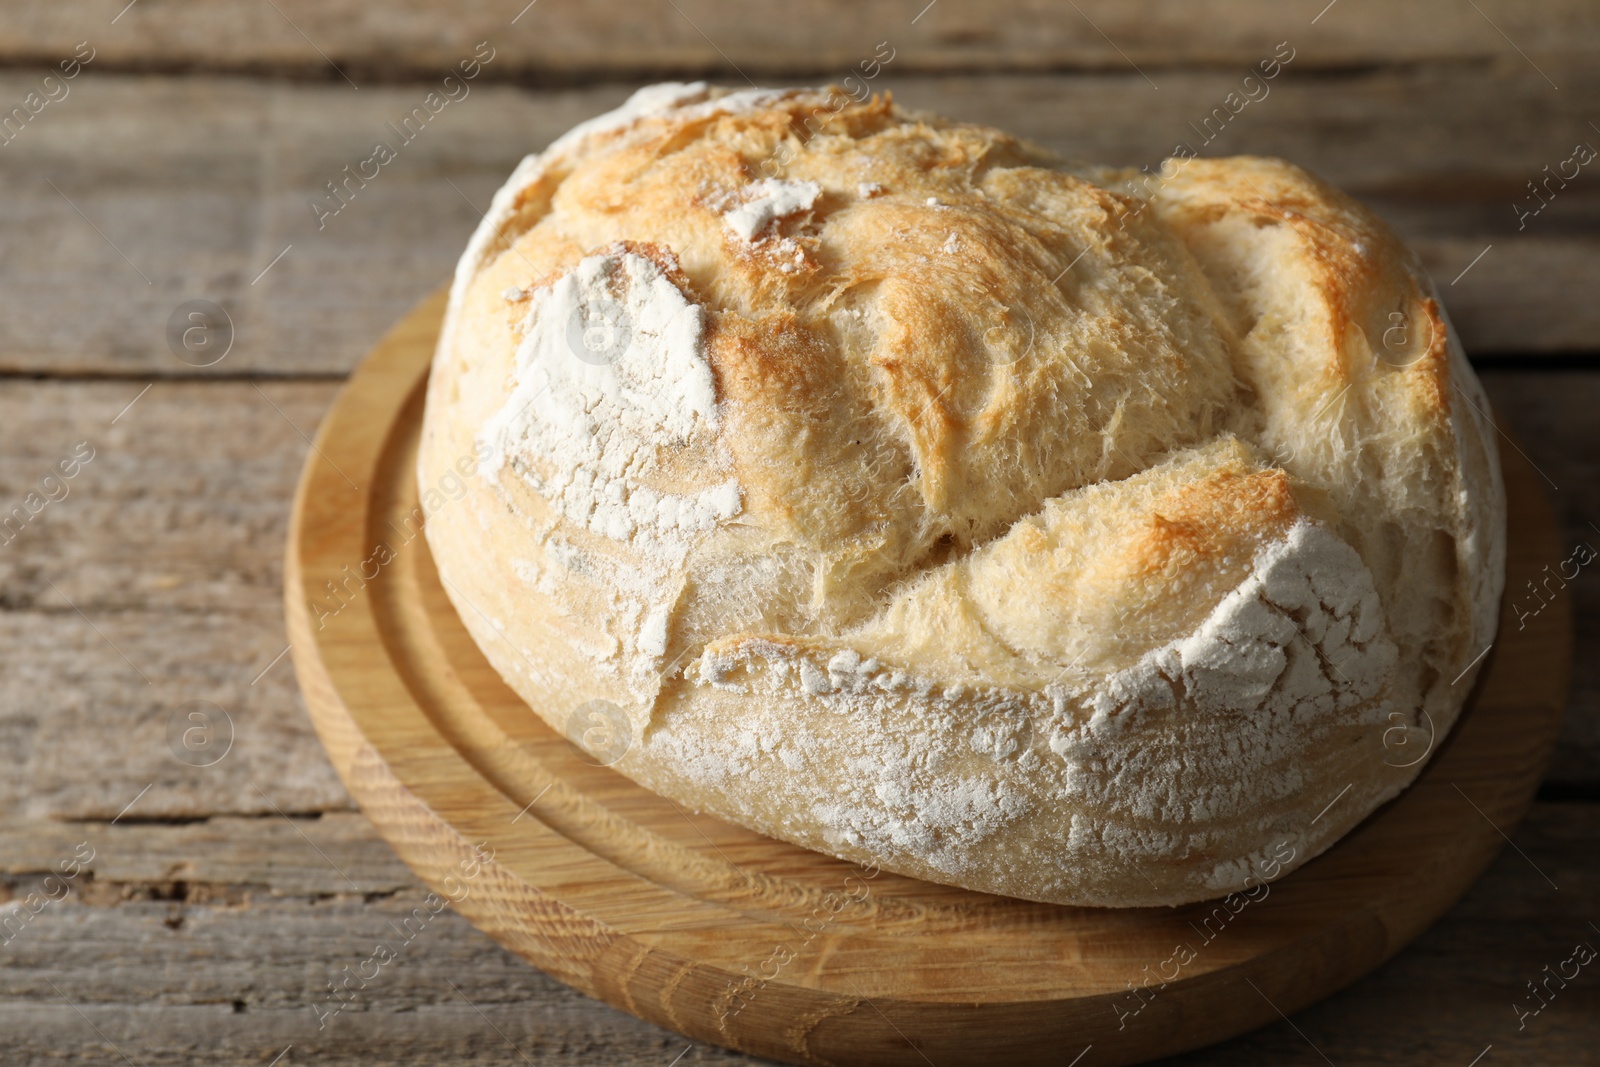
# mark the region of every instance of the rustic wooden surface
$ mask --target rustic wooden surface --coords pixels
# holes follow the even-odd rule
[[[1132,61],[1146,66],[1249,64],[1285,37],[1316,36],[1313,64],[1334,68],[1384,63],[1494,61],[1510,52],[1507,37],[1534,56],[1593,57],[1600,45],[1591,35],[1596,12],[1581,0],[1520,4],[1513,0],[1474,0],[1477,9],[1448,0],[1421,0],[1401,6],[1385,0],[1341,0],[1336,14],[1324,0],[1277,4],[1224,0],[1171,4],[1086,0],[1067,5],[1031,0],[852,3],[848,0],[811,0],[807,4],[743,3],[738,0],[675,0],[670,4],[634,4],[621,0],[501,0],[458,8],[426,0],[367,5],[345,0],[276,0],[270,5],[234,0],[185,3],[146,0],[114,22],[127,0],[58,0],[9,13],[0,37],[0,54],[14,62],[52,60],[84,38],[104,43],[106,61],[121,68],[293,72],[326,80],[424,77],[449,66],[478,40],[489,39],[506,52],[497,79],[548,82],[633,74],[816,75],[850,67],[881,38],[905,46],[905,65],[915,70],[1125,69]]]
[[[392,321],[445,276],[490,193],[519,156],[653,76],[711,76],[727,83],[841,77],[885,39],[897,49],[878,81],[909,104],[1003,124],[1076,156],[1143,163],[1156,159],[1282,39],[1298,52],[1267,98],[1241,112],[1211,150],[1286,154],[1369,201],[1422,250],[1503,418],[1545,477],[1568,544],[1600,544],[1600,342],[1600,183],[1589,167],[1519,232],[1513,205],[1581,139],[1600,147],[1594,6],[1577,2],[1292,3],[1004,5],[713,5],[685,0],[620,9],[549,0],[463,14],[422,0],[386,5],[75,0],[7,7],[0,21],[0,105],[14,107],[78,41],[91,41],[97,58],[0,153],[0,511],[15,507],[82,440],[96,456],[0,554],[0,914],[15,914],[83,841],[96,849],[90,869],[0,948],[0,1063],[418,1063],[667,1065],[758,1062],[685,1041],[579,995],[527,967],[450,912],[442,913],[362,999],[319,1032],[310,1005],[425,895],[354,808],[314,739],[285,658],[280,595],[288,502],[308,441],[345,373]],[[1176,1063],[1413,1063],[1592,1063],[1600,1028],[1600,974],[1588,967],[1519,1031],[1514,1006],[1582,940],[1600,940],[1600,585],[1588,568],[1563,594],[1575,611],[1579,653],[1561,741],[1538,802],[1486,876],[1442,922],[1367,980],[1284,1021]],[[452,105],[321,232],[306,202],[486,38],[499,50],[466,100]],[[197,370],[171,354],[163,330],[175,306],[209,298],[234,317],[234,346],[220,364]],[[167,721],[193,700],[213,701],[232,717],[234,746],[215,767],[186,767],[168,751]]]
[[[8,275],[8,300],[30,313],[0,318],[0,371],[169,376],[192,371],[169,352],[164,326],[180,302],[204,297],[227,309],[235,327],[234,349],[205,375],[343,375],[391,323],[447,276],[493,191],[521,157],[578,122],[625,99],[629,85],[535,91],[479,83],[459,104],[450,104],[337,214],[319,224],[308,202],[372,152],[372,144],[422,100],[429,85],[349,87],[208,76],[144,77],[96,72],[91,63],[60,103],[48,105],[0,154],[8,195],[0,201],[0,231],[27,260]],[[1587,352],[1600,332],[1600,305],[1587,297],[1600,287],[1600,184],[1586,171],[1520,231],[1513,207],[1545,165],[1558,166],[1585,136],[1600,148],[1600,63],[1565,70],[1556,93],[1529,67],[1458,64],[1325,73],[1296,80],[1294,64],[1215,138],[1215,152],[1271,154],[1293,159],[1367,200],[1416,246],[1440,286],[1471,353]],[[1157,162],[1240,83],[1238,71],[1164,71],[1155,91],[1135,73],[902,76],[891,63],[877,81],[909,105],[1006,126],[1070,156],[1143,165]],[[22,99],[39,76],[0,73],[0,102]]]

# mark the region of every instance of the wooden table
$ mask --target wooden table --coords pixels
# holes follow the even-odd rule
[[[618,1064],[757,1062],[684,1040],[578,995],[519,962],[451,913],[441,914],[356,1002],[321,1028],[311,1006],[425,895],[348,799],[313,737],[287,662],[279,597],[288,500],[314,428],[344,376],[387,325],[446,276],[491,193],[521,156],[650,79],[705,76],[733,85],[826,81],[893,49],[874,83],[912,106],[999,124],[1084,159],[1152,163],[1182,140],[1285,40],[1295,56],[1263,97],[1233,116],[1204,152],[1280,154],[1308,166],[1372,204],[1422,252],[1508,429],[1545,477],[1569,546],[1600,543],[1600,192],[1593,165],[1531,193],[1584,142],[1600,148],[1600,11],[1578,2],[1312,0],[1288,4],[963,2],[758,4],[507,1],[460,13],[420,0],[393,3],[67,0],[7,10],[0,24],[0,114],[24,107],[1,143],[0,516],[25,508],[0,541],[0,1063]],[[1600,583],[1589,567],[1541,609],[1575,614],[1579,652],[1562,744],[1532,812],[1488,875],[1444,921],[1370,978],[1282,1023],[1173,1063],[1594,1063],[1600,1031],[1600,969],[1586,968],[1518,1030],[1528,987],[1600,934]],[[475,80],[320,228],[310,202],[364,158],[482,40],[494,52]],[[215,363],[177,343],[190,300],[226,308],[232,336],[210,335]],[[183,730],[212,730],[210,756],[178,760]],[[75,78],[44,79],[77,54]]]

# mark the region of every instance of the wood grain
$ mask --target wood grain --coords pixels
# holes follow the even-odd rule
[[[287,812],[349,809],[350,802],[319,751],[285,659],[251,683],[287,645],[280,606],[282,544],[287,534],[287,502],[308,446],[298,431],[312,434],[337,389],[337,383],[159,381],[113,426],[108,423],[143,387],[144,381],[7,381],[0,386],[0,422],[8,445],[0,453],[0,503],[13,508],[77,441],[89,440],[98,450],[61,502],[49,505],[12,543],[0,545],[0,809],[13,818],[112,817],[146,784],[157,783],[130,814],[179,818],[272,811],[250,782],[258,781]],[[1567,550],[1583,538],[1600,547],[1589,521],[1600,521],[1600,453],[1595,448],[1590,413],[1600,409],[1600,371],[1500,370],[1483,375],[1497,409],[1533,462],[1560,487],[1551,491]],[[1548,783],[1557,791],[1587,795],[1600,791],[1600,658],[1581,655]],[[232,713],[240,737],[229,761],[210,772],[178,765],[165,745],[165,722],[185,700],[210,699]],[[1600,581],[1586,572],[1570,589],[1581,648],[1600,643]],[[147,686],[117,649],[154,681]]]
[[[266,670],[287,646],[278,602],[286,513],[297,464],[335,387],[330,384],[157,383],[112,425],[110,421],[142,391],[144,382],[7,382],[0,389],[0,421],[7,443],[0,460],[0,499],[8,516],[79,441],[96,449],[59,501],[50,503],[0,550],[0,809],[8,817],[111,818],[149,785],[129,818],[272,813],[271,800],[292,813],[349,807],[336,777],[319,757],[285,658]],[[181,765],[167,747],[167,722],[190,700],[212,701],[232,716],[237,738],[227,761],[209,769]]]
[[[351,1],[277,0],[269,5],[240,1],[181,4],[145,0],[112,22],[121,5],[85,0],[60,0],[11,12],[0,36],[0,62],[50,62],[87,37],[100,51],[96,62],[133,69],[271,72],[338,80],[340,70],[362,85],[374,78],[427,75],[449,68],[479,40],[491,40],[498,52],[489,77],[548,81],[649,71],[731,77],[847,71],[883,39],[895,42],[898,63],[917,71],[1158,68],[1177,64],[1249,65],[1287,37],[1304,46],[1308,64],[1334,67],[1385,62],[1521,60],[1517,47],[1542,62],[1597,52],[1594,7],[1572,0],[1518,4],[1508,0],[1478,0],[1476,7],[1440,0],[1394,5],[1375,0],[1275,4],[1222,0],[1185,4],[1088,0],[1064,6],[1035,0],[1000,0],[980,5],[955,3],[853,4],[835,0],[749,5],[727,0],[676,0],[671,4],[631,4],[618,0],[540,0],[536,7],[517,0],[458,9],[427,0],[404,0],[377,8]]]
[[[204,816],[181,822],[146,822],[134,811],[114,825],[103,819],[33,819],[13,821],[0,830],[0,876],[15,876],[22,885],[39,881],[86,842],[90,875],[76,887],[76,899],[87,904],[117,904],[127,889],[133,899],[162,895],[181,902],[259,895],[313,898],[336,897],[377,898],[416,888],[416,880],[358,812],[282,815],[270,809],[258,817]]]
[[[1509,630],[1510,608],[1468,710],[1411,788],[1314,862],[1279,882],[1240,925],[1198,934],[1217,902],[1172,909],[1068,909],[999,898],[873,871],[870,886],[852,866],[683,809],[588,761],[525,707],[488,665],[449,605],[422,538],[397,534],[418,510],[415,471],[422,391],[444,305],[441,291],[400,321],[360,366],[324,422],[296,495],[285,574],[286,611],[297,673],[320,737],[346,785],[409,866],[491,936],[563,982],[692,1038],[803,1064],[916,1064],[935,1048],[945,1063],[1053,1063],[1070,1044],[1096,1047],[1089,1064],[1127,1064],[1223,1040],[1320,999],[1375,967],[1442,915],[1491,860],[1533,794],[1554,742],[1570,669],[1570,602],[1556,602]],[[1510,516],[1508,579],[1514,585],[1561,549],[1535,470],[1515,451],[1504,458]],[[1124,984],[1173,955],[1175,942],[1193,946],[1183,975],[1129,1006]],[[381,542],[392,547],[383,568],[352,589],[348,572]],[[312,611],[343,580],[337,612]],[[1254,986],[1260,998],[1237,998],[1240,983]]]
[[[183,1066],[225,1050],[229,1062],[265,1064],[292,1042],[288,1063],[400,1065],[527,1063],[506,1038],[539,1065],[609,1064],[618,1067],[666,1067],[690,1042],[581,995],[529,967],[450,911],[442,912],[356,1005],[319,1030],[310,1006],[343,968],[363,959],[426,894],[418,883],[372,899],[354,894],[300,839],[267,829],[227,819],[201,843],[195,827],[36,823],[0,841],[0,855],[27,854],[0,871],[0,895],[26,896],[55,862],[86,838],[97,843],[92,889],[79,885],[0,951],[0,1032],[6,1063],[67,1062],[127,1066],[44,980],[52,981],[138,1067]],[[1600,805],[1544,803],[1536,804],[1513,837],[1527,858],[1507,848],[1455,909],[1404,952],[1350,989],[1294,1015],[1295,1024],[1336,1064],[1469,1063],[1489,1042],[1529,1063],[1582,1064],[1592,1049],[1592,1021],[1600,1010],[1600,983],[1576,982],[1520,1034],[1511,1006],[1543,965],[1564,959],[1600,903],[1600,854],[1587,845],[1600,836]],[[1288,1025],[1281,1022],[1224,1044],[1163,1062],[1173,1067],[1249,1063],[1323,1065],[1325,1061]],[[350,816],[343,840],[319,835],[314,820],[296,820],[326,853],[368,888],[381,891],[390,878],[359,873],[359,855],[389,856],[388,869],[406,874],[362,816]],[[768,1063],[697,1044],[680,1065]],[[164,879],[142,881],[151,863],[188,861],[198,868],[181,886]],[[1535,867],[1561,887],[1552,891]]]
[[[17,254],[0,257],[0,277],[11,313],[0,317],[0,371],[59,374],[191,374],[167,344],[167,322],[182,302],[207,298],[232,315],[234,348],[205,374],[343,375],[390,323],[447,275],[490,196],[522,155],[627,96],[625,84],[554,92],[482,85],[444,111],[320,230],[309,201],[360,160],[427,91],[427,86],[290,85],[238,78],[143,78],[97,73],[91,68],[0,152],[0,231]],[[1519,232],[1514,206],[1543,167],[1566,160],[1576,140],[1600,138],[1588,125],[1600,88],[1600,65],[1565,72],[1559,94],[1529,68],[1451,66],[1298,76],[1291,67],[1263,100],[1246,108],[1204,151],[1279,155],[1297,161],[1368,201],[1420,250],[1473,354],[1595,351],[1600,305],[1587,297],[1600,285],[1600,188],[1586,172]],[[1134,73],[909,77],[891,67],[878,82],[908,105],[1003,126],[1078,158],[1147,165],[1172,150],[1239,82],[1235,71],[1164,71],[1158,92]],[[20,99],[37,84],[34,74],[0,75],[0,100]]]

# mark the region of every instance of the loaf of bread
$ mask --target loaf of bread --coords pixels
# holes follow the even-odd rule
[[[426,536],[453,604],[485,655],[535,712],[615,770],[677,803],[831,855],[974,890],[1073,905],[1164,906],[1224,895],[1315,857],[1413,779],[1455,721],[1494,633],[1503,578],[1505,499],[1486,401],[1417,259],[1366,209],[1293,165],[1267,158],[1171,159],[1157,173],[1073,163],[1004,133],[825,90],[737,91],[671,83],[652,87],[523,161],[497,196],[459,264],[428,388],[419,473],[424,488],[471,468],[467,494],[428,515]]]

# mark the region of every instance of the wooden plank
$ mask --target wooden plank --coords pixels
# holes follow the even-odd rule
[[[0,226],[29,257],[7,256],[2,272],[18,281],[0,325],[0,367],[55,372],[192,373],[168,342],[167,325],[178,305],[195,298],[213,300],[231,315],[233,346],[214,373],[344,373],[397,315],[447,277],[491,193],[527,147],[544,142],[624,95],[624,91],[540,94],[536,99],[506,88],[480,88],[454,110],[442,113],[353,203],[319,230],[308,200],[370,151],[425,93],[418,87],[361,92],[221,79],[83,77],[55,115],[47,110],[0,154],[0,172],[20,196],[0,209]],[[29,80],[0,77],[6,95],[18,97]]]
[[[62,383],[9,382],[0,393],[0,420],[7,441],[0,464],[0,496],[5,514],[50,489],[42,480],[83,441],[95,450],[91,460],[0,551],[0,809],[9,816],[112,818],[147,787],[128,817],[187,817],[232,812],[252,814],[350,809],[305,717],[286,657],[267,669],[287,646],[281,616],[281,558],[288,504],[306,442],[336,386],[326,383],[280,385],[159,383],[117,418],[143,387],[138,382]],[[196,699],[219,706],[231,719],[236,737],[227,758],[210,768],[182,764],[168,747],[168,722],[185,723]]]
[[[138,807],[116,823],[52,819],[18,820],[0,828],[0,881],[14,881],[13,900],[42,887],[43,879],[77,859],[89,874],[77,876],[78,899],[85,904],[116,905],[130,898],[176,895],[178,899],[238,898],[248,893],[311,898],[340,896],[377,897],[417,888],[416,880],[363,816],[353,812],[331,812],[310,817],[282,815],[270,810],[254,819],[220,815],[177,824],[141,821]]]
[[[114,907],[85,906],[74,900],[48,905],[0,951],[0,986],[8,993],[0,1010],[0,1055],[8,1064],[66,1056],[69,1063],[123,1063],[119,1053],[142,1067],[212,1061],[266,1064],[292,1044],[286,1064],[578,1063],[598,1053],[609,1063],[662,1067],[689,1042],[580,995],[514,958],[450,910],[429,916],[425,890],[415,886],[390,898],[318,900],[217,896],[206,902],[134,899]],[[329,986],[366,967],[367,987],[352,981],[349,1005],[336,1012]],[[395,952],[381,967],[368,963],[380,942]],[[757,1063],[732,1057],[721,1062]]]
[[[289,502],[310,435],[336,390],[335,383],[158,382],[111,426],[110,420],[141,391],[140,382],[11,382],[0,393],[0,422],[8,442],[0,457],[0,510],[10,512],[79,441],[91,441],[96,455],[10,544],[0,545],[0,809],[17,816],[109,819],[150,784],[130,817],[273,813],[254,782],[288,813],[349,809],[350,804],[310,730],[287,662],[281,612],[281,560]],[[1600,408],[1600,371],[1490,371],[1485,376],[1491,396],[1527,455],[1560,488],[1552,491],[1567,546],[1600,537],[1587,523],[1600,512],[1600,472],[1592,445],[1591,412]],[[1547,780],[1563,789],[1592,789],[1600,784],[1600,660],[1579,656],[1561,744]],[[235,749],[215,768],[195,768],[178,762],[167,745],[166,724],[194,700],[209,700],[229,712],[236,731]],[[1587,572],[1571,586],[1581,648],[1600,640],[1600,584]]]
[[[121,4],[65,0],[12,13],[0,35],[0,62],[52,62],[88,37],[98,51],[96,62],[125,69],[278,72],[339,79],[339,70],[361,85],[375,78],[442,73],[485,39],[497,50],[488,77],[549,80],[650,71],[754,77],[849,70],[887,39],[896,49],[895,64],[917,71],[1153,68],[1181,64],[1250,65],[1286,38],[1304,44],[1307,65],[1335,66],[1508,58],[1594,55],[1597,46],[1595,10],[1577,0],[1517,4],[1509,0],[1480,0],[1475,6],[1435,0],[1395,6],[1379,0],[1312,0],[1286,5],[1219,0],[1188,4],[1086,0],[1072,6],[1033,0],[1002,0],[981,5],[955,3],[851,4],[841,0],[819,0],[753,8],[730,0],[679,0],[671,5],[549,0],[458,7],[433,0],[405,0],[376,9],[351,1],[280,0],[268,6],[236,0],[196,5],[143,2],[118,16]]]
[[[168,344],[167,325],[183,302],[206,298],[232,316],[234,347],[209,373],[343,374],[406,308],[446,277],[491,194],[523,154],[625,97],[627,86],[531,91],[481,85],[442,113],[320,230],[309,200],[361,159],[422,96],[427,87],[288,86],[251,80],[84,75],[64,101],[49,106],[0,153],[0,229],[14,253],[0,261],[8,314],[0,317],[0,372],[191,374]],[[1471,352],[1595,351],[1600,305],[1588,297],[1600,283],[1600,189],[1584,176],[1519,231],[1514,205],[1544,166],[1560,164],[1580,138],[1600,144],[1586,107],[1600,89],[1600,67],[1567,73],[1557,94],[1528,68],[1445,67],[1279,79],[1270,95],[1243,111],[1204,150],[1216,154],[1255,152],[1294,159],[1368,200],[1417,246],[1436,277]],[[1078,158],[1145,164],[1172,150],[1238,83],[1235,73],[1164,72],[1157,92],[1136,74],[924,78],[885,74],[880,83],[908,105],[1003,125]],[[23,97],[35,78],[0,75],[0,100]]]
[[[243,832],[206,844],[220,859],[194,858],[247,878],[237,887],[134,882],[86,899],[78,890],[40,910],[0,952],[0,1060],[123,1064],[108,1042],[142,1067],[216,1060],[265,1064],[292,1044],[284,1063],[371,1064],[615,1064],[621,1067],[664,1067],[690,1043],[579,995],[520,962],[447,909],[403,942],[397,928],[425,898],[417,885],[373,900],[262,891],[277,874],[279,849],[294,853],[295,843],[278,837],[258,846]],[[1398,957],[1345,991],[1294,1016],[1296,1030],[1281,1022],[1214,1048],[1165,1061],[1171,1064],[1324,1063],[1307,1039],[1334,1063],[1469,1063],[1489,1044],[1528,1063],[1588,1063],[1600,1010],[1600,985],[1586,969],[1519,1033],[1513,1004],[1528,1004],[1525,982],[1562,963],[1578,940],[1600,945],[1600,936],[1588,925],[1600,904],[1600,854],[1585,845],[1600,835],[1600,804],[1536,804],[1508,847],[1456,908]],[[398,951],[351,1004],[319,1029],[315,1004],[327,1009],[328,984],[369,958],[380,940]],[[107,855],[143,848],[178,856],[197,842],[180,840],[184,828],[118,827],[95,827]],[[761,1061],[697,1045],[681,1063],[757,1064]],[[36,882],[8,872],[0,880],[21,901]],[[358,866],[353,847],[324,841],[332,861]]]

